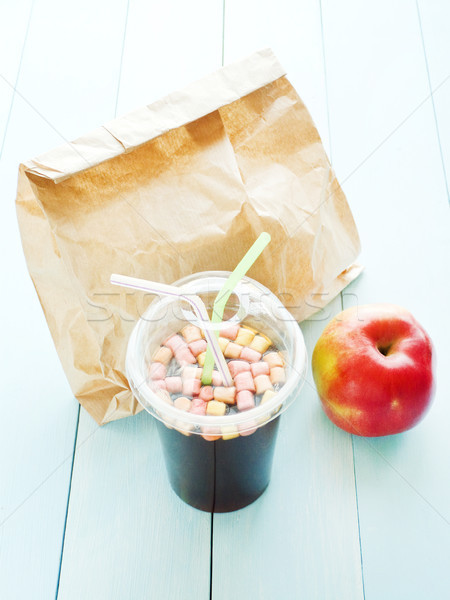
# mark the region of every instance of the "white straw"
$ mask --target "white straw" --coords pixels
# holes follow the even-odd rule
[[[206,323],[210,321],[205,305],[199,296],[195,295],[186,295],[178,287],[162,283],[116,274],[112,274],[110,280],[112,284],[146,291],[154,294],[170,296],[180,298],[190,303],[199,320]],[[216,336],[211,328],[205,327],[204,330],[205,336],[214,356],[214,360],[226,386],[233,386],[233,381],[223,354],[221,350]]]

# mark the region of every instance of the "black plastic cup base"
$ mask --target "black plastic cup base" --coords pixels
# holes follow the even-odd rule
[[[183,501],[193,507],[206,512],[222,513],[234,511],[246,507],[261,496],[269,484],[275,446],[280,416],[259,428],[252,435],[242,436],[227,440],[206,441],[199,435],[186,436],[158,421],[157,426],[163,449],[169,480],[173,490]]]

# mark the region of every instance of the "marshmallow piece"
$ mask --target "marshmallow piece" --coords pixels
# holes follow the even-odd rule
[[[223,384],[223,380],[221,375],[217,370],[213,370],[212,377],[212,384],[215,386],[222,386]]]
[[[206,352],[207,351],[200,353],[197,357],[197,361],[199,365],[199,366],[203,367],[205,362]]]
[[[166,339],[163,345],[169,347],[173,353],[175,355],[177,350],[183,347],[186,347],[187,345],[181,337],[177,334],[173,334],[173,335]]]
[[[225,426],[224,428],[223,426],[221,430],[222,434],[222,439],[224,440],[228,440],[233,439],[237,437],[239,437],[239,432],[236,427],[230,426]]]
[[[199,393],[199,398],[206,402],[213,400],[214,396],[214,391],[212,386],[202,386]]]
[[[199,379],[183,379],[182,386],[182,392],[184,396],[198,396],[201,388],[201,383]]]
[[[175,407],[180,410],[184,411],[189,412],[191,408],[191,400],[183,396],[179,396],[179,397],[175,399],[174,404]]]
[[[221,438],[222,437],[220,434],[220,429],[216,427],[206,427],[202,428],[203,433],[202,436],[206,441],[215,441]]]
[[[269,376],[265,375],[260,375],[254,378],[254,382],[256,387],[256,392],[257,394],[261,394],[267,391],[267,390],[271,390],[273,389],[271,381]]]
[[[243,391],[238,391],[236,396],[237,400],[237,407],[239,411],[243,411],[248,410],[255,407],[254,395],[251,391],[247,390],[241,390]]]
[[[228,363],[228,367],[231,375],[233,378],[238,374],[245,371],[250,371],[250,367],[249,363],[241,360],[233,360]]]
[[[180,393],[182,389],[182,378],[178,376],[171,376],[165,378],[166,388],[169,393]]]
[[[192,424],[188,424],[178,419],[175,423],[175,428],[178,432],[187,437],[191,436],[191,432],[193,431],[194,427]]]
[[[261,359],[262,354],[248,347],[244,347],[240,355],[240,358],[247,361],[252,363],[255,362],[259,362]]]
[[[253,377],[255,377],[262,374],[269,375],[270,371],[268,363],[261,361],[250,364],[250,367]]]
[[[242,325],[242,327],[252,332],[253,332],[254,335],[258,334],[259,332],[258,330],[254,328],[249,326],[250,325],[244,324],[246,325]]]
[[[277,392],[276,392],[272,389],[267,389],[264,393],[261,400],[260,405],[264,404],[265,403],[275,396]]]
[[[207,403],[200,398],[194,398],[191,403],[191,405],[190,412],[194,414],[201,415],[206,415]]]
[[[189,344],[192,342],[202,339],[202,334],[200,328],[194,325],[190,324],[184,327],[181,331],[181,333],[186,343]]]
[[[224,416],[226,412],[226,405],[225,403],[220,401],[213,400],[209,402],[208,401],[206,412],[207,415],[214,416]]]
[[[256,392],[255,383],[252,376],[251,371],[245,371],[236,375],[234,379],[235,386],[237,391],[239,392],[243,390],[248,390],[252,392]]]
[[[243,350],[243,347],[233,342],[229,342],[226,347],[224,351],[224,355],[226,358],[230,358],[235,359],[239,358],[242,350]]]
[[[194,356],[190,350],[186,345],[185,347],[181,347],[175,351],[175,357],[178,362],[182,365],[190,364],[194,364],[197,362]]]
[[[270,346],[272,345],[272,341],[267,337],[260,333],[254,337],[252,341],[249,345],[250,348],[259,352],[262,354],[267,351]]]
[[[218,340],[219,346],[222,352],[223,353],[224,353],[226,348],[230,342],[230,340],[219,336]]]
[[[173,353],[171,349],[165,346],[160,346],[155,352],[152,358],[153,361],[161,363],[167,367],[167,366],[172,358],[173,357]]]
[[[226,338],[233,341],[235,340],[239,332],[240,327],[236,324],[237,325],[231,325],[226,327],[222,329],[220,329],[220,337]]]
[[[270,370],[270,379],[273,385],[274,384],[284,384],[286,380],[285,368],[281,367],[272,367]]]
[[[167,371],[166,366],[161,363],[157,362],[154,362],[150,364],[149,371],[149,375],[152,380],[157,380],[164,379],[166,375]]]
[[[201,353],[206,351],[207,345],[207,344],[206,340],[200,339],[189,343],[189,348],[192,354],[196,357]]]
[[[238,425],[238,429],[242,437],[251,435],[256,432],[257,428],[257,423],[254,421],[250,421],[250,422]]]
[[[255,336],[255,334],[252,330],[245,327],[241,327],[237,336],[235,342],[243,346],[247,346],[251,343]]]
[[[284,361],[280,353],[278,352],[271,352],[267,354],[263,357],[263,361],[268,363],[270,368],[275,367],[283,367],[284,365]]]
[[[173,404],[172,403],[171,397],[168,391],[164,389],[160,389],[155,392],[158,397],[159,397],[165,402],[169,404]]]
[[[166,391],[166,384],[165,380],[161,379],[157,380],[152,380],[151,385],[152,389],[157,390],[162,390]]]
[[[199,379],[200,381],[202,374],[202,369],[198,367],[194,366],[185,366],[182,370],[182,375],[183,379]]]
[[[214,388],[214,401],[220,401],[227,404],[235,404],[235,399],[236,387],[224,387],[220,386]]]

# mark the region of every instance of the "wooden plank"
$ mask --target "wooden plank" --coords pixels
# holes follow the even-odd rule
[[[222,0],[193,0],[186,2],[175,0],[163,2],[140,0],[131,0],[129,7],[126,42],[123,55],[121,79],[117,110],[118,115],[125,113],[150,103],[221,67],[222,55]]]
[[[236,60],[264,47],[271,47],[287,72],[288,77],[305,103],[315,122],[327,152],[329,149],[325,80],[324,75],[319,4],[318,0],[313,2],[288,0],[281,0],[275,3],[270,0],[248,0],[244,3],[237,0],[226,0],[224,35],[224,58],[226,63]]]
[[[449,254],[448,221],[445,187],[431,101],[414,110],[429,92],[416,7],[408,3],[382,2],[372,6],[347,1],[344,6],[327,1],[323,3],[331,130],[335,163],[341,180],[351,173],[344,185],[361,235],[365,273],[349,289],[343,300],[346,307],[354,303],[393,302],[408,307],[429,332],[435,343],[438,359],[438,391],[432,411],[418,427],[401,435],[375,439],[354,438],[355,459],[365,592],[366,599],[398,599],[445,596],[450,582],[448,570],[450,505],[448,420],[450,415],[447,399],[449,355],[445,337],[448,292],[445,261]]]
[[[23,49],[28,31],[28,25],[31,14],[32,0],[18,0],[17,2],[0,4],[0,159],[2,153],[3,143],[6,127],[10,114],[10,110]]]
[[[210,515],[196,510],[183,503],[171,490],[167,479],[161,450],[153,418],[146,413],[99,428],[82,408],[78,436],[59,593],[58,598],[62,600],[85,598],[181,598],[186,599],[209,598],[210,568]]]
[[[108,425],[99,431],[88,415],[82,409],[67,526],[59,595],[64,600],[84,597],[131,598],[209,598],[210,584],[210,515],[188,507],[170,489],[155,426],[150,416],[146,414]],[[117,108],[117,114],[139,107],[220,66],[221,59],[222,3],[196,0],[188,5],[178,0],[164,3],[135,1],[130,2]]]
[[[426,2],[422,0],[417,0],[424,49],[426,54],[429,79],[430,93],[433,93],[433,101],[438,130],[441,154],[446,177],[447,195],[449,194],[450,180],[450,117],[448,109],[450,102],[450,69],[448,57],[450,56],[450,42],[447,25],[450,18],[450,5],[444,1],[436,2]]]
[[[23,160],[63,142],[64,138],[76,136],[113,115],[119,65],[121,32],[123,28],[125,2],[112,8],[106,1],[93,6],[88,2],[62,6],[55,1],[35,0],[29,31],[0,167],[0,178],[3,201],[0,238],[2,242],[2,272],[8,284],[7,293],[2,295],[2,336],[10,343],[2,349],[3,379],[4,385],[0,409],[3,416],[0,426],[1,485],[0,574],[0,597],[5,598],[53,598],[57,588],[75,437],[79,409],[65,379],[23,259],[17,227],[14,203],[18,163]],[[7,33],[6,40],[23,35],[29,14],[22,2],[22,22],[16,12],[0,25]],[[101,31],[91,18],[98,12],[108,15],[108,38],[102,41],[101,51],[98,42]],[[115,75],[112,86],[104,75],[111,68]]]
[[[320,408],[311,373],[309,369],[304,386],[297,400],[282,417],[274,460],[271,484],[261,498],[243,510],[228,514],[214,515],[213,596],[217,600],[248,597],[260,600],[279,598],[335,598],[358,599],[363,597],[351,439],[348,435],[333,426]],[[309,357],[327,320],[342,309],[339,296],[323,312],[302,325]]]
[[[320,409],[310,370],[299,398],[282,419],[274,461],[272,481],[262,498],[243,510],[232,514],[214,516],[213,581],[213,597],[219,600],[234,597],[256,597],[261,600],[276,598],[362,598],[362,583],[351,438],[332,426]],[[244,4],[227,0],[225,24],[225,58],[234,58],[256,47],[270,45],[288,70],[288,75],[310,110],[329,151],[329,146],[319,4],[284,2],[275,5],[269,2]],[[302,325],[309,356],[327,320],[342,308],[338,297],[321,313]]]

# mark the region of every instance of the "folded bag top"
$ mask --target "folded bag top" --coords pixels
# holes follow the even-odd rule
[[[113,121],[79,139],[20,165],[16,205],[25,257],[61,361],[74,394],[99,424],[137,413],[140,409],[131,392],[125,374],[126,343],[136,320],[141,316],[152,297],[142,292],[131,293],[117,290],[108,281],[111,272],[121,272],[145,279],[171,283],[191,273],[212,270],[231,271],[254,240],[263,230],[271,234],[272,244],[248,274],[276,293],[297,320],[303,320],[326,304],[360,273],[361,267],[354,263],[360,248],[358,233],[347,202],[335,177],[311,117],[271,50],[266,49],[224,68],[155,103]]]

